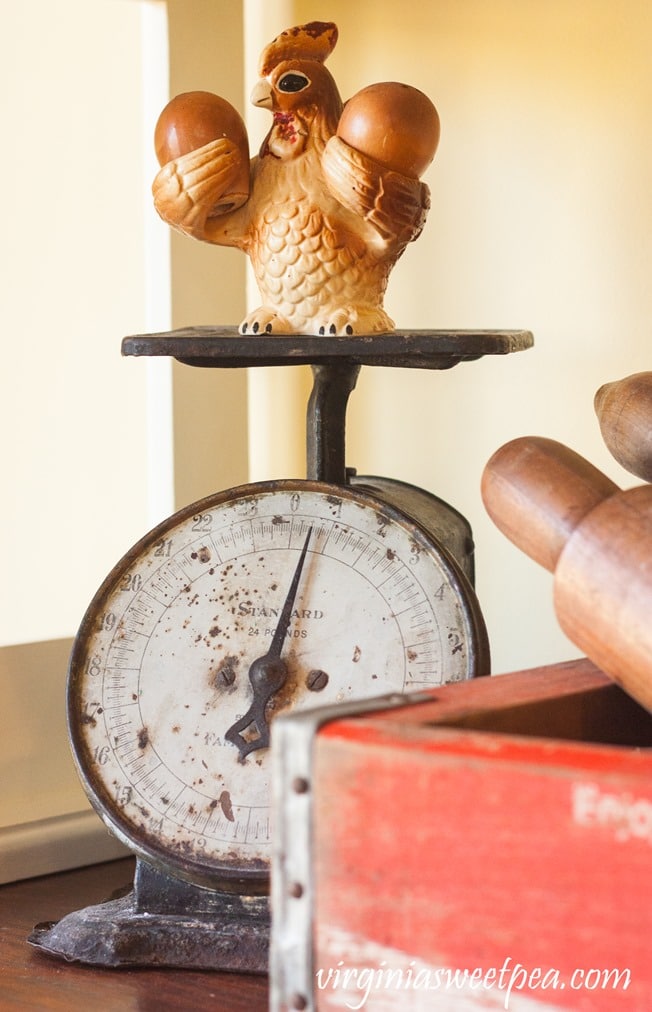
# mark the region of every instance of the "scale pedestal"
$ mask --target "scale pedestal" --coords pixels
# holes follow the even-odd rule
[[[164,333],[128,337],[123,340],[122,351],[125,356],[171,357],[184,364],[207,368],[238,368],[309,365],[313,373],[313,388],[307,410],[307,478],[346,485],[345,444],[345,419],[348,397],[355,387],[361,366],[439,370],[447,370],[461,363],[476,360],[487,355],[504,355],[530,348],[533,343],[532,333],[523,330],[505,331],[492,330],[476,331],[398,330],[391,333],[349,337],[298,335],[240,335],[234,328],[201,326],[180,329]]]
[[[307,478],[312,481],[360,488],[373,499],[421,523],[454,560],[471,595],[473,579],[473,545],[469,523],[451,507],[423,490],[387,478],[359,478],[345,466],[345,427],[347,403],[362,366],[441,370],[488,355],[502,355],[530,348],[534,340],[528,331],[403,331],[362,337],[242,336],[233,328],[196,327],[167,333],[125,338],[122,353],[129,356],[170,356],[185,364],[207,368],[239,368],[263,366],[311,365],[314,383],[307,409]],[[151,965],[264,973],[267,969],[270,927],[268,880],[255,889],[233,884],[230,892],[186,881],[138,857],[133,890],[128,894],[68,915],[57,923],[37,925],[28,941],[40,950],[66,960],[113,967]],[[488,647],[481,631],[478,635],[477,674],[488,674]]]
[[[69,914],[59,922],[37,924],[27,941],[49,954],[73,962],[111,967],[132,966],[162,966],[176,968],[213,969],[252,973],[267,972],[270,923],[269,899],[268,895],[242,896],[202,888],[175,878],[138,859],[132,889],[126,894]]]

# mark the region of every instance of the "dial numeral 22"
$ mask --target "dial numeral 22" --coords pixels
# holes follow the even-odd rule
[[[193,517],[192,530],[199,533],[210,531],[212,523],[212,514],[209,513],[205,514],[200,514]]]

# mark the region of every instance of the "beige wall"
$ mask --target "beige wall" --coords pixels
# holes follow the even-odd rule
[[[650,130],[652,9],[644,0],[556,0],[541,4],[516,0],[459,0],[430,4],[415,0],[366,2],[299,0],[293,5],[293,23],[328,17],[338,23],[341,39],[328,63],[345,98],[372,81],[396,79],[426,90],[439,109],[443,130],[438,154],[426,177],[432,191],[432,208],[425,232],[399,263],[390,281],[387,305],[398,326],[428,328],[527,328],[535,332],[535,349],[510,358],[487,359],[440,373],[364,369],[349,410],[348,462],[362,472],[380,473],[414,482],[442,496],[469,516],[476,534],[478,587],[490,630],[496,671],[572,657],[576,652],[558,630],[552,607],[551,578],[507,543],[487,519],[478,493],[481,471],[492,452],[512,437],[535,432],[569,443],[624,484],[635,484],[609,457],[600,440],[592,406],[594,390],[604,382],[650,367],[652,216],[652,134]],[[251,0],[267,16],[271,39],[288,12]],[[276,447],[291,443],[280,433],[273,438]],[[292,456],[286,467],[295,471],[301,462]],[[302,404],[295,425],[302,424]]]

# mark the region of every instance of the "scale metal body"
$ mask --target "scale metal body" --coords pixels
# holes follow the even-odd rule
[[[440,369],[486,354],[501,354],[530,347],[529,332],[401,332],[369,338],[241,337],[229,328],[198,328],[125,339],[125,355],[170,355],[191,365],[226,368],[310,363],[315,381],[307,412],[307,477],[249,484],[216,493],[175,513],[138,542],[107,577],[86,612],[72,650],[67,697],[69,731],[74,758],[88,797],[108,828],[137,855],[134,888],[127,894],[34,929],[29,941],[44,951],[69,960],[109,966],[157,965],[266,972],[269,946],[269,875],[272,834],[270,750],[274,715],[324,706],[349,706],[363,699],[410,693],[490,673],[486,630],[473,586],[473,543],[470,525],[456,510],[426,491],[393,479],[359,476],[345,467],[345,419],[347,402],[362,364]]]

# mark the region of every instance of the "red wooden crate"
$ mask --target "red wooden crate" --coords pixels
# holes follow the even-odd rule
[[[401,1010],[627,1010],[650,1011],[652,999],[652,718],[589,662],[585,660],[448,686],[420,697],[422,701],[338,718],[332,709],[277,719],[274,743],[277,838],[273,870],[272,992],[274,1008]]]

